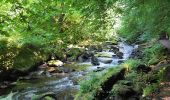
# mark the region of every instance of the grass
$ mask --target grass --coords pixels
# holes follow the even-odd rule
[[[76,94],[75,100],[90,100],[94,99],[94,97],[97,92],[97,91],[101,90],[101,87],[102,83],[103,83],[110,77],[115,74],[119,72],[123,67],[119,66],[113,68],[111,68],[98,73],[99,72],[94,72],[90,74],[84,79],[80,82],[80,90],[77,95]]]

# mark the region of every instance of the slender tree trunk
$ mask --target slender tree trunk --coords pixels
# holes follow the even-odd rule
[[[59,32],[59,33],[63,33],[64,32],[63,28],[64,16],[65,18],[64,9],[64,1],[62,1],[61,6],[61,14],[59,15],[58,22],[59,30],[58,28]]]

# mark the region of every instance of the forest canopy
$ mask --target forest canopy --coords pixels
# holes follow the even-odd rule
[[[85,0],[45,0],[1,0],[0,3],[0,53],[0,62],[1,68],[11,67],[20,67],[24,66],[23,63],[27,64],[36,60],[46,59],[46,55],[52,53],[58,53],[64,48],[71,44],[77,44],[83,41],[91,40],[95,41],[110,40],[117,40],[118,35],[125,38],[132,43],[136,41],[147,41],[154,37],[158,37],[158,34],[162,31],[170,31],[169,24],[169,20],[170,10],[169,6],[170,2],[167,0],[162,1],[162,0],[110,0],[91,0],[93,1]],[[28,58],[24,61],[23,57]],[[19,63],[18,59],[22,59]]]

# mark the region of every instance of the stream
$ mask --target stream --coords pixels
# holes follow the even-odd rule
[[[82,65],[87,65],[85,64],[91,65],[85,69],[87,70],[81,71],[75,71],[68,73],[61,73],[54,76],[56,77],[51,77],[47,75],[45,76],[41,76],[41,77],[37,79],[25,80],[19,80],[17,83],[21,84],[18,87],[18,85],[8,90],[12,92],[7,95],[3,96],[0,97],[0,100],[31,100],[35,98],[39,95],[41,94],[48,93],[55,93],[57,97],[58,100],[71,100],[75,99],[73,97],[77,92],[79,89],[79,85],[77,81],[79,79],[82,77],[83,77],[88,73],[92,71],[100,71],[108,68],[113,67],[123,62],[123,61],[128,59],[132,52],[135,47],[127,44],[124,42],[119,42],[117,46],[122,54],[122,58],[118,57],[116,57],[116,55],[114,52],[107,49],[104,49],[100,52],[96,52],[96,54],[101,54],[106,56],[98,56],[97,58],[99,61],[100,65],[95,66],[91,64],[91,62],[90,61],[84,62],[78,62],[77,64],[81,66]]]

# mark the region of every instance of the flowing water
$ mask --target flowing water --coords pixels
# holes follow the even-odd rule
[[[56,94],[58,98],[58,100],[71,100],[73,99],[73,95],[78,91],[79,87],[77,80],[82,77],[89,72],[93,71],[99,68],[107,68],[112,67],[118,64],[120,63],[118,62],[128,59],[134,48],[134,46],[131,46],[123,42],[119,42],[118,45],[119,51],[123,53],[123,57],[124,58],[120,59],[114,56],[110,58],[106,57],[98,57],[99,61],[102,60],[107,60],[111,59],[112,61],[111,63],[107,64],[100,62],[100,65],[96,66],[92,66],[92,65],[85,70],[86,71],[81,71],[73,72],[66,74],[67,73],[62,73],[53,77],[49,77],[45,76],[37,79],[31,80],[19,81],[17,86],[11,89],[10,88],[11,93],[6,96],[2,97],[0,97],[0,100],[32,100],[33,98],[37,98],[35,97],[40,94],[47,93],[51,92]],[[112,52],[109,52],[109,50],[102,50],[104,51],[100,52],[108,55],[116,55]],[[91,62],[86,62],[82,63],[77,63],[80,65],[87,64],[91,64]]]

